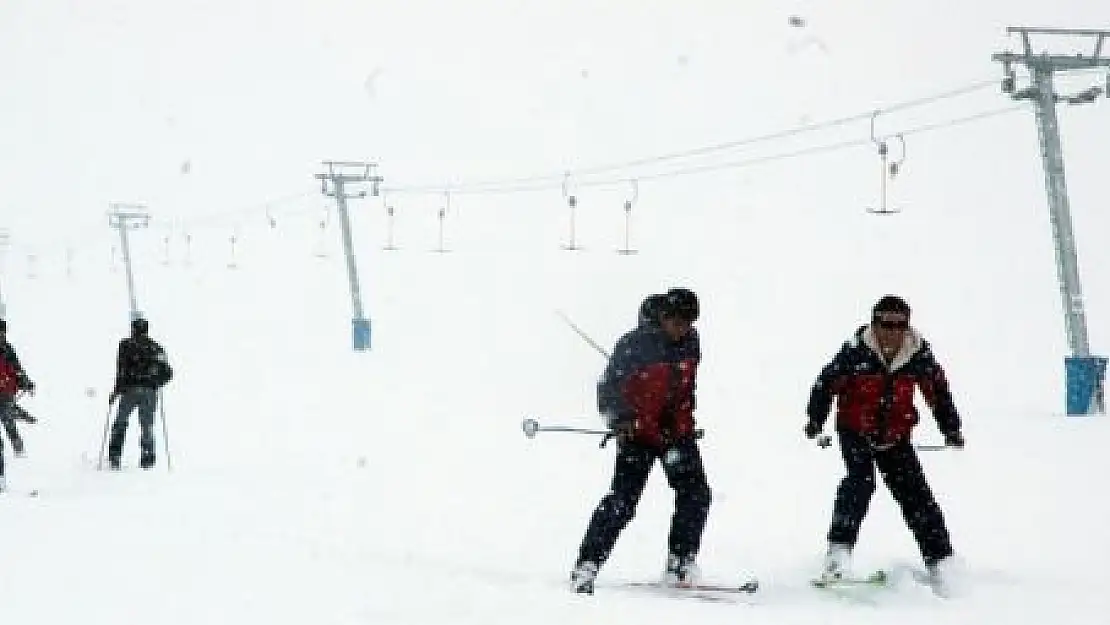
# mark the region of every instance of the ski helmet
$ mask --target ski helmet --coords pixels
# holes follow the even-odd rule
[[[877,320],[881,315],[881,313],[896,313],[905,315],[907,318],[910,316],[911,310],[908,304],[902,297],[894,295],[885,295],[876,302],[872,309],[872,316],[873,320]]]
[[[664,308],[665,314],[668,316],[690,322],[696,321],[700,312],[698,299],[694,292],[685,288],[671,288],[666,295],[666,304]]]
[[[642,303],[639,312],[639,324],[649,323],[658,324],[660,315],[666,308],[667,294],[651,294]]]

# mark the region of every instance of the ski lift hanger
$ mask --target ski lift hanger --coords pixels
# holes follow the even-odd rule
[[[569,207],[573,209],[576,205],[577,201],[576,195],[570,193],[569,189],[571,173],[566,171],[564,177],[561,188],[563,196],[566,200]]]
[[[872,142],[876,145],[881,164],[880,183],[880,204],[878,208],[868,208],[868,213],[885,215],[899,213],[900,209],[893,209],[888,206],[888,195],[887,191],[888,181],[893,180],[901,170],[906,158],[906,144],[903,133],[898,133],[892,137],[898,141],[899,150],[897,158],[892,159],[890,155],[889,137],[879,137],[876,133],[876,121],[881,112],[880,110],[875,110],[871,117],[870,124],[870,134]]]
[[[639,192],[638,189],[638,181],[634,179],[629,180],[632,191],[630,198],[625,201],[624,206],[624,210],[629,213],[638,199]]]

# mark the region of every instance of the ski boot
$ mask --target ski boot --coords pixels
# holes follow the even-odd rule
[[[580,594],[588,594],[592,595],[594,591],[594,584],[599,567],[596,563],[588,561],[584,561],[578,563],[571,572],[570,577],[570,587],[573,592]]]
[[[825,556],[820,579],[823,581],[836,581],[847,577],[850,568],[851,550],[851,546],[845,543],[830,542]]]
[[[679,556],[670,552],[667,557],[663,578],[663,583],[672,586],[687,586],[696,584],[700,575],[700,571],[695,561],[696,555]]]
[[[923,580],[938,596],[947,598],[953,596],[961,578],[961,570],[954,555],[941,558],[926,558],[925,563],[926,574]]]

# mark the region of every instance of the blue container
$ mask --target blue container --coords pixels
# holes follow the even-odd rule
[[[1068,415],[1086,415],[1105,412],[1105,402],[1104,385],[1108,359],[1104,357],[1089,356],[1085,357],[1065,357],[1066,381],[1066,402]]]
[[[370,349],[371,339],[371,329],[370,320],[363,318],[356,318],[352,320],[353,336],[353,346],[355,351],[366,351]]]

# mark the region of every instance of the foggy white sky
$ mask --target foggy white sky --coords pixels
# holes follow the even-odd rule
[[[754,2],[693,1],[511,2],[506,0],[377,2],[229,0],[145,1],[7,0],[0,7],[0,227],[12,228],[15,243],[33,242],[45,251],[57,246],[58,226],[65,223],[69,238],[102,228],[109,201],[146,202],[156,217],[167,218],[241,209],[296,191],[312,192],[317,165],[324,159],[379,159],[388,184],[441,183],[555,172],[711,144],[853,113],[1000,76],[989,55],[1006,47],[1005,25],[1110,27],[1110,5],[1089,0],[1042,2],[1003,0],[911,2],[820,1]],[[919,167],[930,157],[980,173],[1014,166],[1035,178],[1014,196],[1044,207],[1032,116],[1022,113],[912,147]],[[1110,106],[1062,110],[1073,204],[1096,196],[1101,149],[1110,135]],[[1007,99],[992,87],[946,105],[951,118],[1007,105]],[[683,180],[682,198],[695,202],[735,191],[733,187],[691,177]],[[813,165],[801,159],[754,180],[794,186],[799,171],[814,176]],[[807,18],[804,30],[787,26],[791,13]],[[999,177],[1000,201],[1012,201],[1001,189],[1012,175]],[[857,195],[874,195],[869,175]],[[921,194],[918,205],[950,201]],[[857,168],[870,168],[874,157],[864,152]]]

